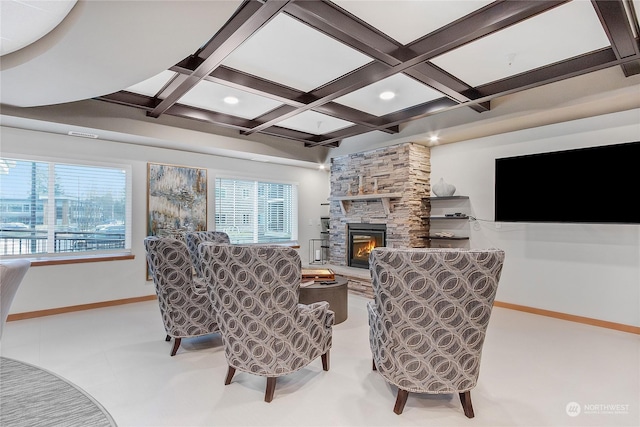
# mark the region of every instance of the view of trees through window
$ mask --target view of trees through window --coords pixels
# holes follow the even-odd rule
[[[103,167],[0,158],[0,255],[24,255],[116,249],[124,249],[126,244],[127,194],[127,173],[125,169],[114,167]]]
[[[216,230],[223,231],[229,234],[232,243],[255,243],[288,241],[297,240],[297,186],[290,184],[263,182],[248,180],[216,178]]]

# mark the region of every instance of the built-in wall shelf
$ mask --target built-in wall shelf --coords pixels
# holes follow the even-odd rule
[[[346,196],[339,196],[331,197],[330,200],[336,200],[340,202],[341,209],[343,215],[347,215],[347,208],[348,204],[352,202],[372,200],[381,200],[385,212],[388,216],[390,212],[390,199],[402,198],[402,193],[377,193],[373,194],[369,194]]]
[[[458,236],[444,237],[433,235],[428,236],[429,241],[430,240],[469,240],[469,237],[463,236]]]
[[[469,216],[465,215],[461,215],[457,216],[453,215],[447,215],[441,216],[443,215],[439,216],[436,216],[422,217],[422,219],[439,220],[468,220]]]
[[[437,196],[431,196],[429,197],[424,197],[423,200],[464,200],[469,198],[469,196],[445,196],[441,197]]]
[[[435,215],[424,217],[421,218],[430,222],[429,227],[430,233],[428,237],[430,247],[460,247],[467,244],[462,241],[470,241],[468,225],[463,223],[469,221],[470,217],[469,196],[434,196],[432,197],[422,197],[423,202],[429,202],[431,206],[431,212],[435,209]],[[451,236],[441,236],[437,231],[445,232],[452,234]],[[449,243],[447,244],[441,241],[457,241],[457,243]],[[436,202],[445,202],[440,204]]]

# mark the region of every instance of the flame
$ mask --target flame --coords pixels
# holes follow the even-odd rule
[[[376,246],[376,242],[372,240],[371,240],[365,244],[360,246],[357,251],[356,257],[358,258],[367,257],[370,253]]]

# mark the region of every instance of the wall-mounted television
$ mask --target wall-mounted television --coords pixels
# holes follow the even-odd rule
[[[495,159],[495,222],[599,223],[640,224],[640,142],[626,143]]]

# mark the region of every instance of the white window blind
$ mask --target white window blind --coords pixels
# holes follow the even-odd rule
[[[216,178],[216,229],[228,233],[232,243],[261,243],[293,241],[297,240],[297,186],[292,184],[276,183],[228,178]]]
[[[0,255],[10,256],[15,255],[24,256],[76,252],[117,251],[130,250],[130,214],[131,210],[130,177],[128,167],[100,166],[0,158]]]

